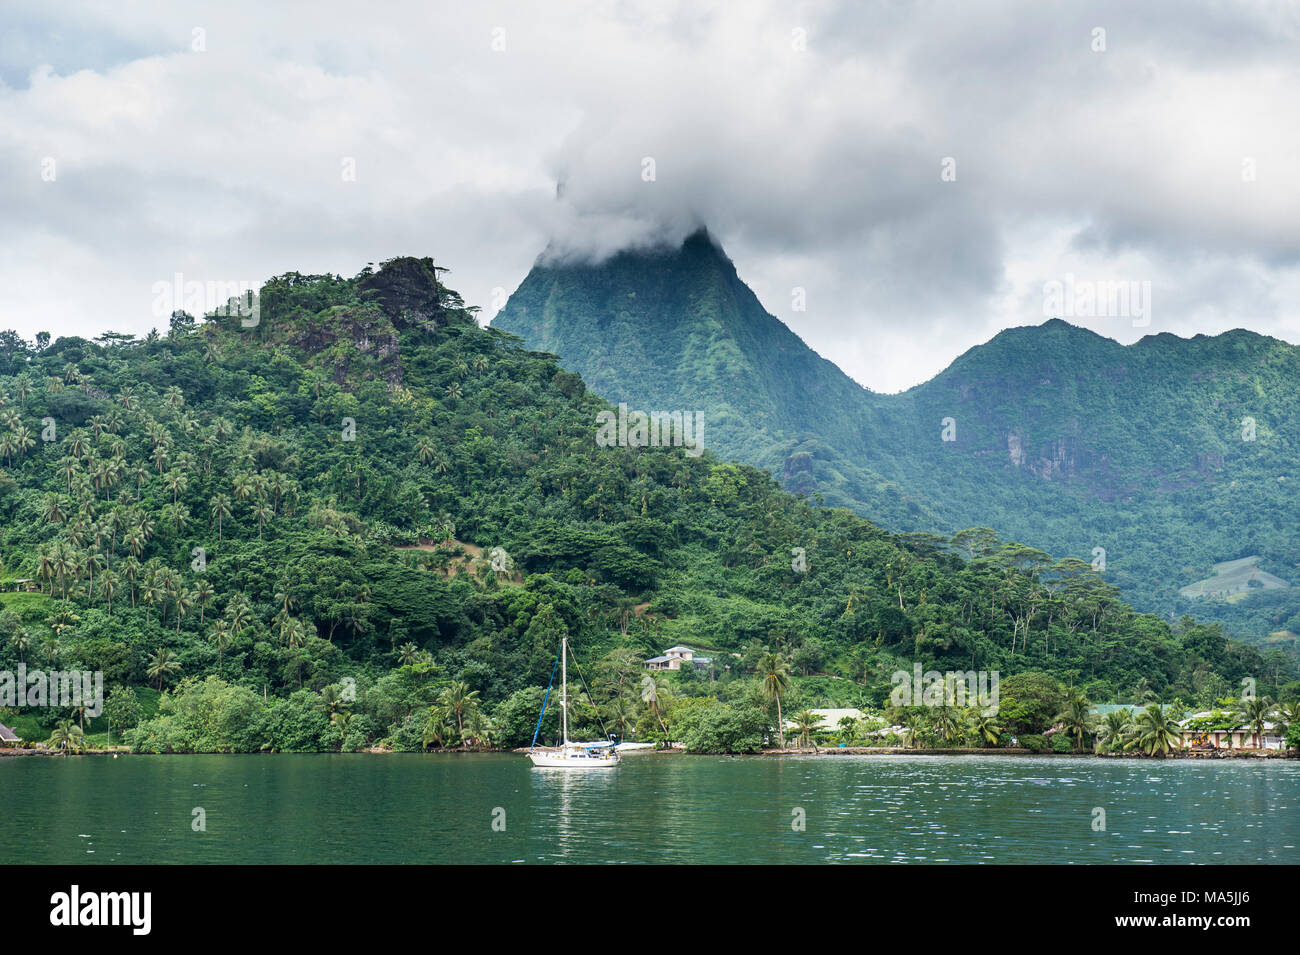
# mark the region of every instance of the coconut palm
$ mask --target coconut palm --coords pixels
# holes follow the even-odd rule
[[[425,725],[422,742],[426,748],[432,744],[442,747],[446,746],[454,739],[455,729],[446,722],[446,714],[440,712],[436,709],[430,713]]]
[[[653,715],[659,722],[666,738],[668,734],[668,729],[661,715],[659,705],[663,690],[662,684],[653,675],[647,674],[642,679],[640,687],[640,697],[643,703],[649,706]]]
[[[777,653],[768,652],[759,660],[758,671],[762,679],[762,688],[764,696],[769,702],[775,701],[777,709],[777,722],[780,744],[783,749],[785,742],[781,708],[781,700],[788,691],[791,684],[788,663]]]
[[[1254,741],[1257,749],[1262,745],[1262,738],[1265,726],[1272,709],[1272,702],[1266,698],[1255,697],[1245,700],[1238,712],[1237,717],[1242,724],[1251,728]]]
[[[252,610],[245,596],[237,593],[227,604],[225,615],[230,625],[233,634],[238,634],[252,624],[253,620]]]
[[[27,633],[20,625],[12,634],[9,641],[20,657],[20,662],[25,662],[25,653],[30,648],[31,642]]]
[[[956,741],[961,734],[962,726],[958,710],[953,706],[945,704],[934,708],[932,723],[935,730],[945,742],[952,743]]]
[[[1091,714],[1091,706],[1082,692],[1072,688],[1069,692],[1066,703],[1061,713],[1055,717],[1055,722],[1062,724],[1063,731],[1074,737],[1076,751],[1082,749],[1084,736],[1093,733],[1093,722]]]
[[[206,580],[200,580],[192,593],[194,605],[198,607],[200,612],[200,626],[204,626],[206,609],[211,606],[215,596],[215,591],[210,582]]]
[[[901,724],[904,729],[904,743],[910,748],[919,748],[920,737],[926,726],[926,720],[923,710],[919,707],[908,708],[902,717]]]
[[[985,713],[980,707],[973,707],[968,710],[967,719],[967,725],[970,735],[976,739],[980,747],[996,745],[1001,737],[1002,727],[996,716],[990,713]]]
[[[58,524],[63,522],[67,516],[62,497],[58,493],[51,492],[44,495],[41,502],[41,517],[46,523]]]
[[[1291,725],[1300,722],[1300,700],[1280,703],[1277,708],[1275,714],[1275,718],[1283,724],[1282,732]]]
[[[181,619],[186,616],[195,603],[193,593],[185,588],[178,589],[174,597],[174,604],[176,615],[176,632],[179,633]]]
[[[1117,752],[1123,749],[1133,725],[1133,718],[1132,713],[1127,707],[1106,714],[1103,719],[1098,730],[1097,753]]]
[[[82,752],[86,745],[84,731],[70,720],[64,720],[59,723],[47,742],[47,746],[64,755]]]
[[[330,722],[338,733],[340,749],[345,741],[349,726],[353,720],[353,714],[346,711],[341,710],[333,713],[330,717]]]
[[[1159,704],[1151,703],[1134,720],[1134,731],[1125,745],[1125,749],[1137,749],[1151,756],[1164,756],[1177,746],[1180,738],[1177,726],[1170,721]]]
[[[113,596],[118,587],[118,577],[112,570],[106,570],[101,574],[100,581],[100,589],[107,602],[108,615],[112,616],[112,602]]]
[[[232,644],[232,634],[224,621],[219,619],[214,621],[213,627],[209,633],[209,640],[218,650],[218,670],[220,670],[224,649]]]
[[[625,737],[628,733],[628,729],[635,726],[637,715],[637,707],[634,701],[624,696],[616,696],[605,705],[605,714],[621,737]]]
[[[147,676],[158,681],[157,689],[161,692],[164,682],[167,678],[180,671],[182,667],[167,648],[162,648],[150,657],[146,671]]]
[[[439,703],[449,715],[455,716],[457,725],[457,731],[464,743],[464,720],[468,712],[478,708],[479,691],[470,691],[466,683],[459,681],[452,681],[442,692],[439,696]]]
[[[791,717],[795,727],[799,731],[798,742],[801,747],[815,746],[812,741],[812,735],[821,723],[821,716],[806,709],[796,713]]]

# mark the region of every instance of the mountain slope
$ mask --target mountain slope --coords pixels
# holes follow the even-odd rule
[[[864,430],[854,413],[872,414],[871,394],[811,350],[788,327],[766,312],[712,238],[703,230],[688,238],[679,249],[619,254],[595,269],[583,265],[536,268],[527,276],[493,326],[520,336],[533,348],[558,355],[601,396],[639,410],[703,410],[707,423],[706,445],[772,472],[793,492],[821,493],[828,504],[848,506],[867,499],[873,502],[871,518],[892,526],[929,526],[932,516],[871,467]]]
[[[885,702],[895,669],[1044,671],[1098,698],[1213,700],[1264,667],[1260,653],[1188,618],[1175,625],[1133,611],[1087,566],[1039,561],[1017,549],[986,546],[969,562],[922,538],[894,535],[842,509],[812,507],[759,471],[672,448],[599,447],[596,416],[608,408],[578,377],[499,331],[480,328],[428,259],[397,259],[352,278],[287,274],[261,289],[260,324],[246,329],[237,315],[197,320],[177,312],[166,337],[61,338],[44,348],[7,336],[0,383],[0,672],[34,664],[103,671],[117,733],[141,718],[132,688],[168,689],[165,704],[129,737],[137,749],[226,751],[360,749],[379,743],[401,749],[489,740],[510,746],[528,743],[561,634],[567,634],[603,706],[620,699],[639,733],[660,733],[659,715],[624,696],[646,658],[677,642],[708,648],[723,662],[716,681],[678,677],[679,700],[746,700],[764,647],[779,650],[799,673],[839,676],[796,684],[789,705]],[[50,728],[67,710],[38,706],[16,715]],[[480,711],[478,726],[448,715],[452,696]],[[602,733],[592,710],[573,715],[583,736]],[[1260,692],[1275,692],[1294,675],[1280,668]]]
[[[980,525],[1058,555],[1105,561],[1106,573],[1137,606],[1165,615],[1196,611],[1260,642],[1276,631],[1300,631],[1300,588],[1259,591],[1238,602],[1186,598],[1178,590],[1209,576],[1218,562],[1258,555],[1262,570],[1300,585],[1300,506],[1294,462],[1300,449],[1300,348],[1242,330],[1187,340],[1161,333],[1127,346],[1059,320],[1008,330],[962,356],[937,377],[900,395],[877,395],[859,387],[765,312],[717,247],[698,234],[677,250],[621,254],[605,264],[534,268],[493,324],[560,358],[608,398],[676,407],[693,399],[720,422],[711,445],[720,453],[771,470],[790,491],[815,492],[895,529],[945,532]],[[654,341],[654,352],[636,351],[642,337]],[[734,427],[736,421],[762,421],[763,428]]]

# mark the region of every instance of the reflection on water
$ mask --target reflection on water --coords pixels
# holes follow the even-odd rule
[[[595,773],[536,769],[523,756],[373,755],[29,758],[0,758],[0,863],[224,862],[385,863],[481,862],[764,863],[868,862],[975,863],[1300,863],[1300,762],[1100,760],[1079,758],[868,756],[730,758],[629,754],[616,768]],[[189,826],[196,806],[206,810],[207,832],[194,833]],[[1092,829],[1097,809],[1105,811],[1105,831]],[[504,832],[491,826],[496,811],[504,814]]]
[[[550,824],[555,832],[554,847],[549,857],[545,854],[538,856],[539,860],[583,862],[581,854],[587,841],[587,832],[595,823],[589,816],[618,796],[616,778],[621,766],[594,770],[532,767],[530,778],[537,805],[553,807],[549,812],[542,812],[533,823],[543,828]]]

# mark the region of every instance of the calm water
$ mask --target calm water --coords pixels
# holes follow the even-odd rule
[[[951,862],[956,863],[1300,863],[1300,762],[1119,761],[1069,758],[851,756],[740,759],[643,755],[629,756],[613,771],[585,775],[533,769],[524,756],[325,755],[38,758],[0,758],[0,863],[683,863]],[[1093,807],[1106,809],[1106,832],[1092,831]],[[191,830],[194,807],[206,810],[206,832]],[[493,813],[504,808],[505,831],[492,830]],[[797,807],[806,815],[806,830],[793,831]]]

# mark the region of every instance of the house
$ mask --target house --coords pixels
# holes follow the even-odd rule
[[[808,711],[819,717],[819,721],[814,728],[818,730],[838,730],[841,719],[850,718],[861,721],[866,716],[861,710],[854,708],[815,708]],[[787,717],[783,722],[787,731],[795,727],[794,722]]]
[[[1285,744],[1281,723],[1264,722],[1262,735],[1257,739],[1252,727],[1237,723],[1231,715],[1220,712],[1207,711],[1194,714],[1179,723],[1179,748],[1240,749],[1284,750]]]
[[[12,729],[0,723],[0,746],[17,746],[22,743],[21,738],[16,735]]]
[[[645,660],[644,664],[647,669],[657,671],[680,670],[683,664],[690,664],[695,670],[706,670],[712,662],[711,658],[695,656],[695,651],[690,648],[682,646],[675,646],[666,650],[664,654]]]

